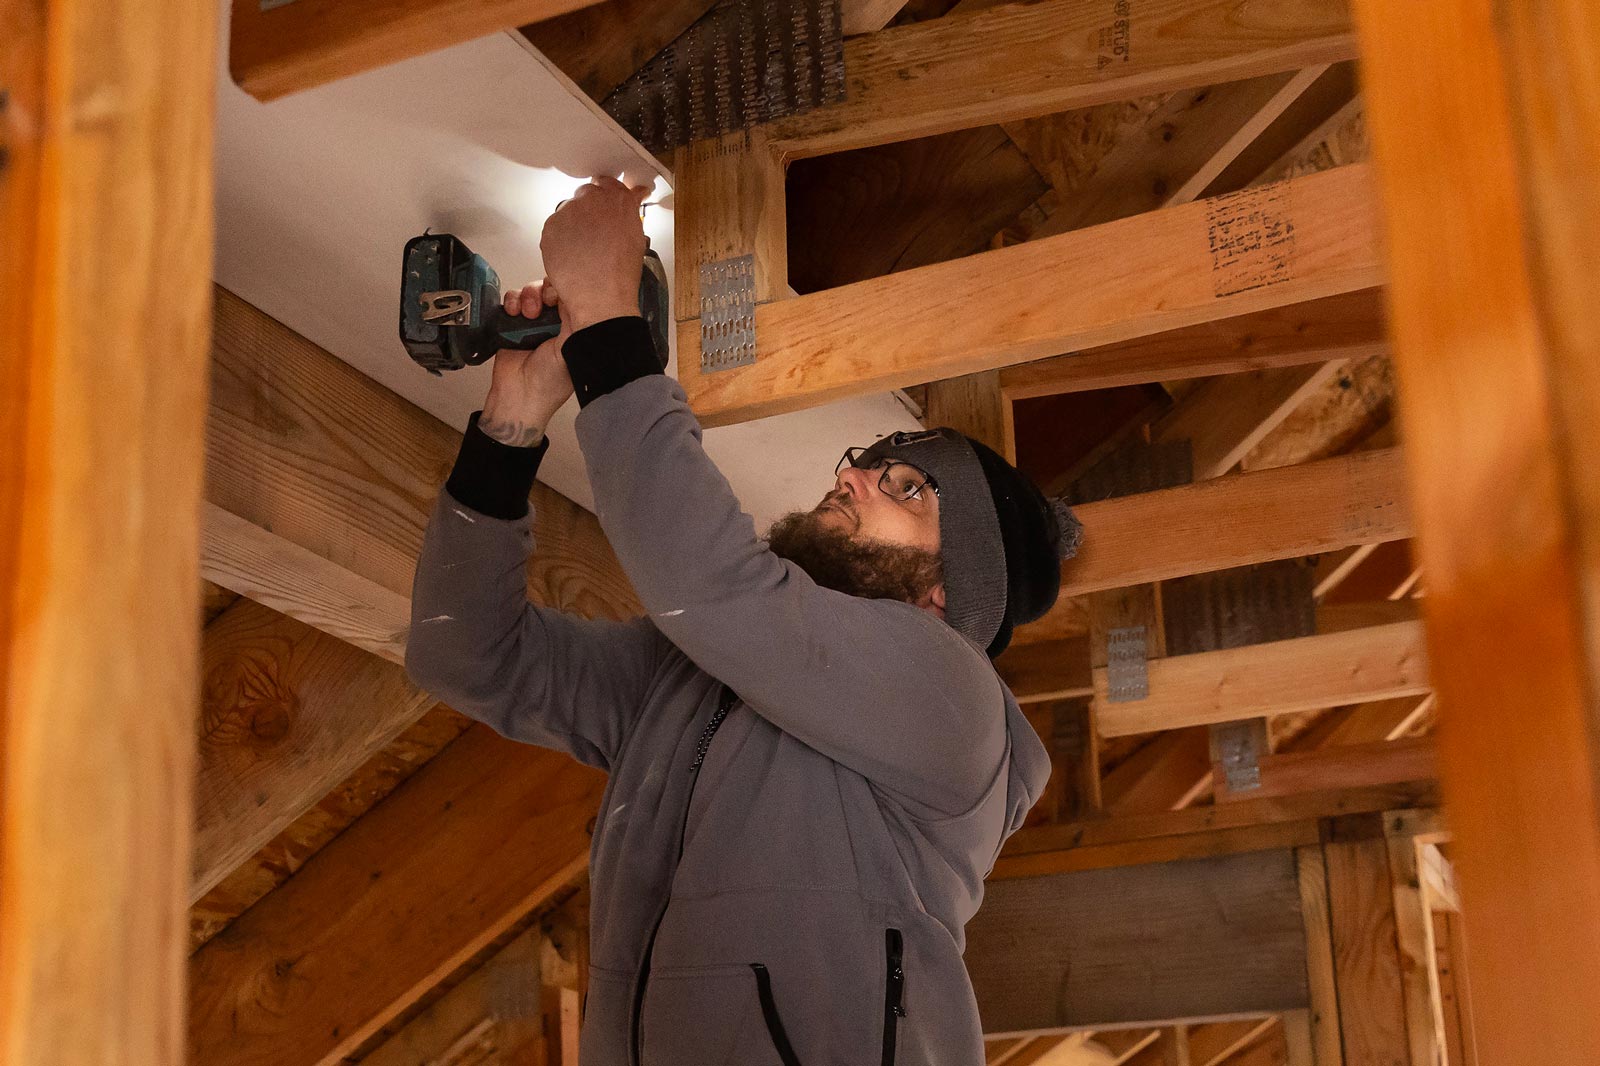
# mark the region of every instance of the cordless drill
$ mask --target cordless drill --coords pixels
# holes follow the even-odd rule
[[[508,314],[502,306],[499,277],[486,261],[451,234],[425,234],[410,239],[404,247],[400,307],[400,339],[414,361],[434,374],[483,363],[501,349],[532,350],[560,332],[561,324],[557,307],[546,307],[534,318]],[[663,369],[668,361],[667,325],[669,318],[667,277],[659,255],[647,245],[638,288],[638,309],[648,324]]]

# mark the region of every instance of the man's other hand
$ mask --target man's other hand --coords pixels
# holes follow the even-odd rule
[[[638,288],[646,244],[639,206],[652,190],[650,185],[630,187],[610,176],[595,176],[547,219],[539,242],[547,279],[560,292],[559,306],[565,326],[573,332],[609,318],[638,314]]]
[[[561,332],[532,351],[500,350],[493,360],[491,386],[477,425],[487,436],[513,447],[537,446],[551,417],[574,391],[560,348],[573,330],[564,319]],[[535,319],[544,307],[558,304],[557,291],[548,279],[503,293],[503,307],[510,314]]]

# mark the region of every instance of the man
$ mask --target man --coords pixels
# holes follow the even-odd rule
[[[1076,549],[1078,524],[991,451],[950,430],[896,435],[840,460],[835,487],[813,511],[785,517],[764,543],[700,444],[700,430],[676,382],[661,373],[635,296],[644,242],[637,206],[645,190],[597,178],[548,219],[541,241],[547,280],[505,297],[513,314],[558,305],[565,332],[533,353],[499,353],[484,410],[474,415],[428,529],[415,581],[407,670],[419,685],[510,738],[561,750],[610,774],[591,841],[591,965],[582,1040],[584,1066],[831,1066],[977,1064],[983,1056],[977,1007],[962,960],[964,932],[1001,845],[1042,792],[1050,769],[1047,753],[990,664],[1018,623],[1041,615],[1057,596],[1060,558]],[[527,497],[544,450],[543,425],[575,389],[582,408],[576,423],[602,526],[649,615],[626,623],[585,620],[527,603],[523,569],[532,547]]]

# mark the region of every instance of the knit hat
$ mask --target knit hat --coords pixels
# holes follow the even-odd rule
[[[987,446],[947,427],[912,433],[897,432],[877,442],[855,459],[863,467],[887,458],[912,464],[931,476],[939,488],[941,555],[945,575],[946,621],[995,657],[1009,644],[1014,626],[1040,618],[1055,603],[1060,587],[1060,562],[1077,554],[1083,528],[1064,501],[1047,499],[1032,482]]]

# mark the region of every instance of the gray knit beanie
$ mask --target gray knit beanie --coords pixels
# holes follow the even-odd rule
[[[1039,618],[1053,605],[1060,588],[1060,561],[1073,557],[1081,541],[1082,527],[1063,500],[1047,500],[1034,484],[990,448],[948,427],[911,433],[899,432],[884,438],[857,457],[857,465],[869,466],[885,458],[910,463],[930,475],[939,488],[941,555],[945,575],[946,621],[994,657],[1008,645],[1014,626]]]

